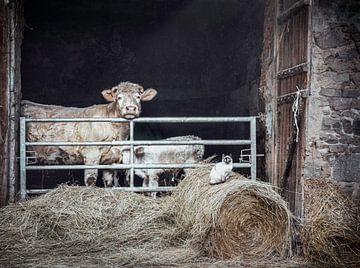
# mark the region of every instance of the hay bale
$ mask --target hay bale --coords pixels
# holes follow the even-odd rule
[[[360,218],[358,209],[349,197],[347,197],[333,181],[323,178],[306,179],[304,185],[304,193],[305,197],[304,210],[304,223],[301,233],[301,237],[305,257],[313,261],[327,264],[348,265],[353,265],[359,267],[360,263]]]
[[[179,238],[189,241],[189,243],[209,256],[219,258],[230,258],[238,256],[255,258],[268,257],[273,255],[284,256],[289,253],[291,241],[291,214],[287,208],[287,204],[272,188],[269,184],[246,179],[238,174],[234,173],[231,179],[225,183],[216,185],[209,185],[209,168],[205,167],[188,171],[183,181],[178,186],[173,195],[174,213]]]

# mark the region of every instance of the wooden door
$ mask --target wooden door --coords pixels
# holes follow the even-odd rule
[[[277,16],[277,73],[276,77],[277,111],[275,123],[275,170],[276,178],[275,185],[279,186],[282,194],[289,203],[290,209],[296,216],[301,216],[302,212],[302,185],[301,180],[302,176],[303,150],[304,135],[302,120],[306,114],[305,107],[306,96],[308,85],[308,47],[309,1],[280,0],[278,3]],[[300,90],[300,96],[293,109],[294,102],[297,100],[297,91]]]

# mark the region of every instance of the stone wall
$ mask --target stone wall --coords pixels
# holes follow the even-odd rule
[[[311,94],[309,101],[307,123],[307,143],[304,177],[318,177],[322,176],[329,177],[339,182],[343,189],[360,203],[360,65],[360,9],[360,2],[352,0],[337,0],[333,1],[317,0],[314,4],[312,25],[312,47]]]

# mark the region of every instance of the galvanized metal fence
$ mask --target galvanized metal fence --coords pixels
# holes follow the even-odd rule
[[[42,119],[28,118],[20,117],[20,196],[23,200],[29,194],[34,194],[45,193],[51,189],[27,189],[27,170],[63,170],[108,169],[113,170],[126,169],[130,169],[130,187],[114,187],[112,188],[124,191],[147,192],[154,192],[171,191],[175,187],[134,187],[134,169],[184,168],[194,168],[202,166],[204,164],[191,164],[187,163],[179,164],[134,164],[134,146],[139,145],[249,145],[251,150],[249,162],[243,163],[234,163],[234,168],[251,168],[251,179],[256,180],[256,116],[250,117],[154,117],[140,118],[129,120],[118,118],[50,118]],[[236,123],[239,122],[250,123],[250,138],[244,140],[240,139],[206,140],[188,140],[184,141],[172,140],[134,140],[134,127],[136,123]],[[130,146],[130,164],[95,165],[28,165],[27,160],[26,150],[27,146]],[[130,129],[129,141],[86,141],[82,142],[76,141],[48,141],[30,142],[26,140],[26,127],[29,122],[35,123],[86,122],[100,122],[123,123],[129,123]]]

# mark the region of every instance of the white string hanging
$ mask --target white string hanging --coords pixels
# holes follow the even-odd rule
[[[294,118],[294,124],[296,128],[296,136],[295,140],[297,144],[298,143],[299,137],[299,127],[298,120],[299,108],[299,104],[301,96],[301,91],[299,87],[297,86],[296,85],[297,90],[294,101],[292,105],[292,110]]]

